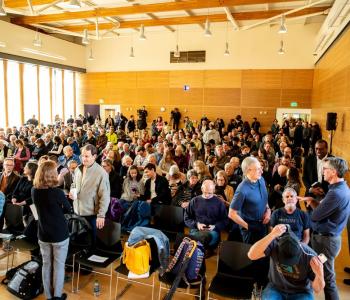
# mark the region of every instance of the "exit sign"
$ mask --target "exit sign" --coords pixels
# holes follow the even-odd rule
[[[292,107],[298,107],[298,102],[291,102],[290,105]]]

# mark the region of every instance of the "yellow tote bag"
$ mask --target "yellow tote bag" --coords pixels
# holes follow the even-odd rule
[[[149,271],[150,267],[151,253],[150,244],[145,240],[143,240],[129,247],[128,243],[125,243],[123,254],[123,261],[129,271],[133,272],[135,274],[140,275],[145,273]]]

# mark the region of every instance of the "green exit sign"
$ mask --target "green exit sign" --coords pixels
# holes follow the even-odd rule
[[[298,102],[291,102],[290,105],[292,107],[298,107]]]

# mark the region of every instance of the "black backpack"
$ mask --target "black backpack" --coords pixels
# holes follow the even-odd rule
[[[2,283],[7,285],[7,290],[14,295],[21,299],[32,299],[36,297],[43,292],[42,275],[42,263],[37,260],[30,260],[6,272],[6,277],[2,281]]]

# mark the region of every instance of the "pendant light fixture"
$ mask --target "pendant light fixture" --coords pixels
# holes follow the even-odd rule
[[[142,40],[147,40],[147,37],[145,35],[145,29],[143,24],[141,24],[140,30],[140,34],[139,39]]]
[[[133,39],[133,35],[131,35],[131,44],[129,57],[132,58],[136,57],[135,56],[134,54]]]
[[[83,33],[82,44],[87,45],[89,44],[88,31],[87,29],[84,29]]]
[[[228,21],[226,24],[226,38],[225,49],[224,54],[225,56],[229,56],[230,54],[229,48],[228,37]]]
[[[7,14],[4,8],[4,0],[0,0],[0,16],[6,16]]]
[[[81,8],[81,4],[79,0],[70,0],[70,1],[66,6],[66,7],[74,9],[78,9]]]
[[[93,52],[92,45],[90,49],[90,54],[88,58],[89,62],[90,61],[94,60]]]
[[[174,53],[174,57],[176,58],[180,58],[181,54],[180,54],[178,42],[179,40],[179,30],[177,26],[176,44],[176,45]]]
[[[207,37],[211,37],[212,35],[211,30],[210,32],[210,27],[209,12],[209,8],[208,8],[206,21],[205,24],[205,28],[204,35]]]
[[[283,34],[287,33],[287,28],[285,24],[285,17],[284,13],[281,17],[280,27],[278,31],[278,33]]]
[[[282,55],[285,54],[284,45],[284,43],[282,39],[280,42],[280,47],[278,51],[278,54]]]
[[[33,41],[33,45],[36,47],[42,47],[42,42],[39,31],[38,32],[38,28],[35,35],[35,39]]]

